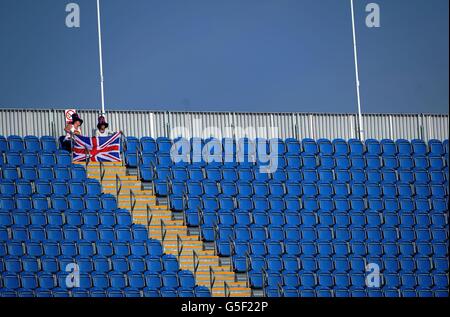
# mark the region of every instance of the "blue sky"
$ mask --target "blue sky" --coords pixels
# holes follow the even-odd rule
[[[356,101],[350,9],[348,0],[107,0],[102,0],[102,20],[106,109],[141,109],[202,111],[327,112],[355,112]],[[0,108],[40,108],[96,108],[100,106],[98,54],[95,0],[0,0]],[[359,53],[362,106],[364,112],[405,112],[448,113],[449,99],[448,0],[355,0],[356,21]],[[370,29],[365,26],[365,5],[370,2],[379,3],[381,10],[381,28]],[[81,10],[81,28],[65,27],[65,5],[70,2],[78,3]]]

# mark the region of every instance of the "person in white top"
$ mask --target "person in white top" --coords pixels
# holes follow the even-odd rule
[[[100,117],[99,115],[98,121],[96,133],[96,137],[105,137],[109,136],[113,134],[108,128],[109,124],[106,121],[105,117],[101,115]]]
[[[70,152],[71,150],[71,141],[72,135],[81,135],[81,125],[83,124],[83,120],[79,117],[77,113],[73,113],[75,114],[72,114],[72,121],[65,126],[64,131],[66,132],[66,136],[64,138],[62,142],[62,148]]]

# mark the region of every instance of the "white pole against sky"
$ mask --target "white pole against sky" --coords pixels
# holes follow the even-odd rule
[[[355,22],[353,0],[350,0],[351,7],[352,21],[353,40],[354,56],[355,69],[356,83],[357,96],[358,114],[358,123],[359,121],[358,128],[358,135],[359,139],[363,139],[363,133],[362,116],[361,111],[360,90],[359,73],[358,69],[358,65],[357,50],[356,41]]]
[[[99,54],[100,74],[100,78],[101,98],[101,114],[103,115],[105,114],[104,95],[104,85],[103,72],[102,51],[102,40],[101,35],[100,14],[100,5],[99,0],[97,0],[97,20],[98,34]]]

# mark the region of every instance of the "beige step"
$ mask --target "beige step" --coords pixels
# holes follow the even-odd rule
[[[86,170],[88,174],[92,175],[96,175],[100,176],[103,172],[105,176],[108,175],[108,176],[113,175],[119,175],[119,177],[126,176],[132,176],[136,178],[138,176],[134,175],[128,175],[128,173],[126,169],[119,168],[111,169],[106,169],[100,170],[100,168],[98,167],[88,167],[87,170]]]
[[[199,240],[199,237],[194,235],[188,235],[187,227],[184,225],[182,220],[172,220],[172,212],[167,205],[157,205],[157,200],[152,190],[143,190],[141,182],[132,175],[127,175],[127,170],[119,163],[105,165],[105,172],[102,184],[103,192],[116,195],[116,173],[121,178],[122,184],[121,192],[117,198],[118,204],[120,208],[131,210],[130,194],[130,190],[133,191],[135,200],[133,200],[133,222],[136,223],[147,225],[147,211],[151,219],[150,225],[148,225],[149,237],[160,240],[164,250],[167,254],[172,254],[178,257],[181,269],[194,270],[193,250],[197,253],[198,258],[198,263],[196,275],[197,284],[205,286],[209,288],[211,283],[210,278],[210,267],[214,272],[215,282],[212,291],[213,296],[225,296],[224,282],[228,284],[227,293],[233,296],[251,296],[251,290],[247,287],[245,283],[235,281],[236,278],[234,272],[230,271],[230,267],[224,266],[220,266],[219,257],[214,254],[214,250],[203,250],[203,242]],[[94,178],[100,179],[100,173],[98,164],[93,164],[88,167],[88,176]],[[166,231],[163,242],[161,232],[161,219],[164,223]],[[178,254],[179,240],[181,238],[182,250],[181,254]]]
[[[137,202],[139,202],[149,200],[156,200],[156,196],[151,194],[137,194],[133,191],[134,196]],[[124,195],[120,195],[118,199],[118,201],[130,202],[129,201],[129,194],[128,192],[128,197]]]
[[[238,287],[227,290],[227,296],[232,297],[250,297],[251,295],[251,291],[249,288],[245,287]],[[224,287],[217,288],[215,287],[212,292],[212,296],[215,297],[225,297],[225,294]],[[204,285],[207,286],[209,285]]]

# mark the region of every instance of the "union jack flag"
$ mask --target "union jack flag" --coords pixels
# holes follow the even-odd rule
[[[121,132],[117,132],[112,135],[107,137],[90,137],[74,135],[73,156],[73,161],[75,162],[86,161],[86,156],[88,156],[90,161],[95,162],[120,162],[121,158],[120,154],[121,146],[120,140]]]

